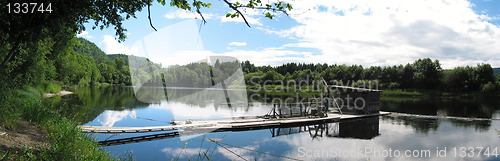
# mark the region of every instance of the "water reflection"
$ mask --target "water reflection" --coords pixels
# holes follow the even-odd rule
[[[75,90],[75,94],[62,97],[58,97],[46,101],[53,104],[63,113],[69,117],[87,125],[102,126],[146,126],[167,125],[174,119],[193,119],[216,118],[225,118],[237,116],[253,116],[264,115],[270,108],[259,102],[244,103],[242,102],[232,102],[233,106],[229,107],[226,102],[224,97],[219,94],[212,94],[223,92],[219,89],[205,89],[200,91],[199,89],[179,88],[169,89],[172,99],[168,101],[164,100],[156,103],[145,103],[137,100],[134,94],[133,87],[111,86],[96,88],[81,88]],[[237,101],[241,97],[246,97],[246,91],[236,90],[228,90],[227,92],[233,97],[238,97]],[[165,88],[154,88],[154,90],[162,91]]]
[[[302,133],[307,133],[312,140],[323,137],[338,138],[345,138],[364,139],[369,140],[379,136],[379,116],[375,117],[371,117],[360,119],[340,121],[340,122],[321,123],[315,124],[309,124],[281,126],[273,128],[267,128],[272,137],[277,137]],[[174,131],[138,134],[123,134],[119,137],[109,137],[104,140],[100,140],[99,144],[107,146],[141,142],[173,138],[188,135],[198,135],[203,133],[196,131],[178,131]],[[244,129],[239,129],[236,131],[250,131],[261,130],[254,128],[248,128]],[[227,132],[223,128],[215,131],[216,132]]]
[[[298,159],[309,160],[330,160],[334,159],[343,160],[413,160],[417,159],[422,160],[496,160],[499,156],[490,156],[478,155],[471,157],[461,157],[453,153],[453,148],[468,147],[488,147],[492,150],[498,147],[498,143],[499,139],[494,130],[482,131],[477,131],[473,128],[467,128],[455,127],[449,120],[443,120],[438,123],[440,125],[432,132],[423,134],[415,131],[412,126],[405,126],[406,121],[402,120],[402,124],[395,123],[393,119],[386,119],[382,117],[380,125],[380,135],[369,140],[353,139],[342,139],[322,138],[312,141],[308,135],[294,135],[287,137],[280,137],[278,140],[284,143],[292,149],[286,152],[287,156],[292,156]],[[388,152],[389,150],[396,151],[403,153],[407,150],[411,152],[416,151],[420,152],[430,150],[430,156],[402,156],[396,157],[393,152],[391,157],[377,152],[385,151]],[[438,149],[443,150],[446,147],[447,156],[437,157],[436,150]],[[499,126],[498,121],[494,125]],[[462,123],[468,121],[458,121]]]
[[[413,98],[391,97],[381,97],[381,110],[383,111],[398,112],[403,113],[418,114],[440,116],[474,117],[479,118],[493,118],[495,113],[500,110],[500,100],[496,99],[481,98],[483,99],[475,98],[430,98],[426,97],[422,98]]]
[[[453,123],[448,120],[437,120],[439,125],[434,131],[426,133],[419,133],[404,119],[384,116],[343,122],[297,126],[247,131],[210,133],[186,141],[164,138],[158,140],[111,146],[105,148],[111,151],[119,152],[133,150],[136,158],[142,160],[168,160],[175,158],[186,160],[196,158],[200,152],[208,151],[212,160],[242,160],[240,157],[250,160],[285,160],[289,158],[303,160],[424,160],[496,160],[499,156],[484,156],[462,157],[453,153],[453,147],[473,147],[496,148],[500,140],[495,130],[478,131],[473,128],[454,127]],[[414,151],[430,150],[430,156],[388,157],[375,151],[387,151],[390,150],[403,153],[407,150]],[[350,131],[355,128],[368,129],[376,125],[380,128],[362,132],[370,135],[362,136]],[[436,150],[446,148],[447,156],[437,157]],[[208,138],[218,138],[220,146],[208,140]],[[498,127],[500,122],[494,120],[491,125]],[[463,123],[469,122],[462,120],[456,120]],[[345,129],[347,133],[342,134]],[[358,154],[361,149],[362,153]]]
[[[171,89],[170,93],[175,100],[159,102],[154,104],[146,103],[137,100],[134,95],[134,91],[132,87],[113,86],[94,88],[80,88],[74,91],[75,94],[62,97],[49,98],[48,102],[54,104],[56,108],[69,117],[79,121],[83,124],[92,124],[98,126],[116,126],[117,122],[125,126],[132,126],[118,122],[129,120],[128,124],[134,121],[143,120],[142,123],[131,123],[138,126],[157,125],[167,125],[173,119],[173,114],[179,117],[175,119],[202,118],[216,118],[247,115],[245,116],[251,116],[266,114],[270,108],[266,103],[256,102],[250,102],[248,106],[234,106],[230,108],[225,104],[224,98],[214,98],[222,95],[211,95],[210,93],[217,89],[207,89],[200,91],[197,89]],[[440,116],[451,116],[493,118],[497,117],[500,112],[498,105],[498,100],[464,99],[459,100],[453,99],[408,98],[381,97],[381,107],[383,111],[389,111]],[[395,122],[405,122],[406,126],[410,126],[420,133],[426,133],[437,130],[439,123],[439,119],[432,119],[428,118],[424,119],[410,117],[395,119],[388,117],[387,119],[391,119]],[[464,122],[452,120],[450,121],[454,126],[461,127],[472,127],[477,130],[482,131],[488,130],[491,125],[491,121],[474,121]],[[137,118],[125,113],[131,113],[134,111]],[[199,98],[206,101],[193,101]],[[243,97],[243,95],[233,94],[239,97]],[[233,96],[232,90],[227,91]],[[223,101],[212,101],[218,99]],[[150,119],[150,121],[143,121],[146,119]],[[355,128],[348,131],[355,131]],[[163,90],[161,87],[157,90]]]
[[[105,110],[98,118],[97,116],[98,123],[99,121],[102,126],[110,127],[114,127],[112,126],[117,122],[122,120],[126,117],[136,118],[136,114],[135,110],[127,110],[119,111]]]
[[[338,137],[343,138],[347,138],[364,139],[369,140],[374,138],[380,135],[379,132],[379,117],[371,117],[369,118],[365,118],[357,120],[345,121],[340,122],[339,134]]]
[[[427,118],[408,116],[394,115],[390,115],[386,117],[383,117],[383,120],[388,120],[394,124],[407,126],[413,128],[417,133],[421,133],[426,134],[430,132],[435,132],[439,128],[440,122],[444,121],[448,122],[455,127],[460,128],[472,128],[479,132],[488,131],[490,128],[492,120],[470,120],[464,119],[462,120],[452,119],[433,118],[425,117]]]
[[[68,117],[77,121],[83,124],[94,120],[106,110],[118,111],[147,108],[150,104],[141,102],[134,97],[132,88],[123,87],[119,86],[109,86],[105,87],[84,87],[73,90],[74,94],[65,96],[61,99],[56,101],[52,101],[55,107]]]
[[[276,128],[270,129],[272,137],[275,137],[300,133],[304,132],[309,134],[312,140],[316,139],[320,137],[330,137],[345,138],[364,139],[369,140],[379,135],[379,117],[369,117],[367,118],[351,120],[346,120],[338,122],[308,125],[304,126],[290,127]]]
[[[426,134],[430,132],[435,132],[437,129],[439,125],[440,121],[439,119],[435,119],[427,118],[426,119],[414,117],[408,117],[390,116],[386,116],[388,117],[383,117],[382,120],[391,122],[393,124],[398,125],[402,125],[406,127],[410,127],[414,129],[416,133],[421,133]]]
[[[206,138],[223,138],[221,142],[237,146],[242,148],[225,147],[248,159],[267,160],[278,160],[282,158],[242,149],[243,148],[304,160],[412,160],[416,158],[389,158],[371,155],[349,157],[313,156],[304,156],[299,149],[316,151],[318,150],[355,152],[361,148],[404,150],[432,150],[433,157],[427,158],[417,158],[423,160],[494,160],[499,157],[476,156],[470,158],[452,157],[452,147],[497,147],[500,140],[496,129],[500,129],[500,122],[495,120],[478,121],[394,116],[385,116],[334,123],[305,125],[294,127],[277,127],[273,129],[266,129],[234,132],[230,131],[209,133],[187,140],[188,144],[183,149],[184,141],[178,139],[161,138],[157,140],[105,147],[107,150],[119,155],[132,150],[134,157],[140,160],[169,160],[178,156],[182,161],[197,156],[196,150],[208,150],[213,151],[212,160],[239,160],[239,158],[224,148],[207,141]],[[61,111],[71,117],[81,120],[82,124],[104,125],[111,126],[143,126],[168,125],[174,112],[190,118],[192,113],[203,114],[212,117],[225,117],[229,115],[221,115],[215,116],[217,112],[255,115],[268,112],[271,106],[265,103],[257,102],[252,102],[248,108],[228,107],[223,104],[208,101],[201,104],[179,99],[179,102],[167,101],[152,104],[142,103],[135,98],[131,87],[110,86],[101,88],[79,88],[74,94],[52,100]],[[450,116],[494,118],[499,116],[498,99],[489,101],[469,99],[456,100],[450,99],[443,100],[426,98],[383,98],[381,108],[386,111],[392,111],[441,116],[445,115]],[[114,136],[107,134],[99,134],[95,136],[100,140],[138,137],[145,134],[122,134]],[[442,149],[447,147],[448,157],[437,158],[435,152],[436,148]],[[179,156],[181,149],[187,150]],[[183,92],[180,88],[177,92]]]

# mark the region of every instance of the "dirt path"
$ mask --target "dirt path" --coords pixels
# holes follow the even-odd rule
[[[47,137],[45,133],[41,128],[37,127],[26,121],[18,121],[18,126],[14,129],[7,129],[4,127],[0,127],[0,160],[4,159],[11,160],[8,158],[3,158],[7,151],[11,150],[11,157],[15,157],[16,154],[25,144],[27,148],[31,149],[35,148],[36,149],[49,146]]]

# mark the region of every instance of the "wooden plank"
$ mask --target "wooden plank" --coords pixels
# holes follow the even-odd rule
[[[217,125],[215,124],[188,124],[186,125],[179,125],[161,126],[141,127],[112,127],[92,126],[80,126],[83,132],[104,133],[139,133],[143,132],[162,131],[166,131],[184,129],[188,129],[202,127],[208,127]]]
[[[113,127],[91,126],[80,126],[83,132],[98,133],[139,133],[159,131],[184,130],[194,130],[192,129],[204,130],[224,128],[226,129],[237,128],[244,128],[276,126],[287,124],[295,124],[315,122],[328,121],[337,121],[341,120],[377,116],[390,114],[390,112],[381,112],[372,114],[359,115],[339,114],[329,113],[328,117],[318,118],[297,117],[293,118],[281,119],[253,119],[232,121],[227,119],[214,120],[206,121],[201,121],[193,120],[191,124],[174,125],[166,126],[133,127]]]

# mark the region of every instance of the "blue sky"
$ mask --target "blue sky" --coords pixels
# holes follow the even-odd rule
[[[124,22],[124,26],[128,31],[128,37],[125,42],[119,43],[114,39],[115,32],[112,28],[101,30],[91,30],[92,22],[87,25],[87,30],[78,35],[95,43],[108,54],[121,53],[148,57],[165,65],[189,63],[211,55],[228,55],[243,60],[248,60],[257,65],[278,65],[289,62],[341,64],[358,64],[368,67],[373,65],[382,66],[411,63],[417,59],[427,57],[439,59],[444,69],[481,63],[490,63],[494,67],[500,67],[500,1],[492,0],[405,0],[321,0],[315,1],[295,0],[290,2],[296,9],[287,16],[277,13],[275,19],[266,19],[259,10],[247,10],[246,15],[252,27],[247,27],[240,18],[231,19],[224,16],[230,9],[221,1],[210,1],[212,8],[202,10],[208,23],[202,26],[197,14],[178,10],[173,7],[156,4],[150,8],[154,26],[161,31],[155,32],[149,25],[146,9],[137,15],[137,19],[130,19]],[[143,53],[144,43],[147,42],[147,54]]]

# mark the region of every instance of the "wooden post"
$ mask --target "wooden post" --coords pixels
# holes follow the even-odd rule
[[[276,104],[274,104],[273,107],[273,118],[276,118]]]
[[[308,103],[304,104],[305,108],[304,109],[304,115],[307,116],[308,116],[307,111],[307,106],[308,108],[307,104]]]
[[[300,116],[303,116],[302,107],[302,103],[299,103],[299,108]]]
[[[292,104],[289,104],[290,117],[293,117]]]
[[[326,107],[325,112],[326,113],[327,112],[329,108],[330,100],[326,99],[328,100],[324,100],[326,101],[325,109]]]
[[[279,117],[282,118],[281,104],[278,104]]]

